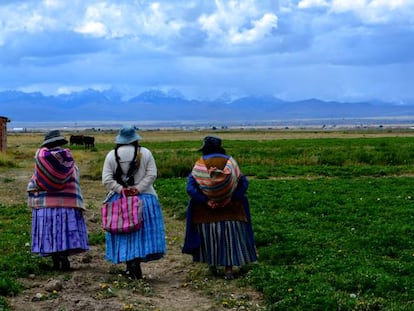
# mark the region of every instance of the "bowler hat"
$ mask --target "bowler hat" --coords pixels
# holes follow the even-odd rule
[[[49,147],[56,146],[61,146],[67,144],[68,142],[61,134],[59,130],[52,130],[48,132],[45,135],[44,141],[41,146],[43,147],[47,146]]]
[[[222,142],[220,138],[213,136],[206,136],[203,140],[203,144],[198,150],[198,151],[202,151],[208,149],[217,149],[221,148],[221,142]]]

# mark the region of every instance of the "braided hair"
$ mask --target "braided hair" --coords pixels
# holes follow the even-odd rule
[[[114,179],[120,184],[125,187],[129,186],[134,185],[134,176],[137,171],[138,171],[140,164],[140,157],[137,157],[140,146],[137,140],[129,144],[133,146],[134,146],[134,155],[131,161],[130,161],[128,170],[126,175],[126,179],[125,180],[122,178],[123,172],[120,165],[120,158],[118,154],[118,150],[120,146],[125,146],[125,144],[117,144],[115,148],[115,157],[117,165],[117,167],[114,175]]]

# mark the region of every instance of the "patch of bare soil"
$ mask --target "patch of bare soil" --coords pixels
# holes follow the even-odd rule
[[[259,310],[262,305],[262,299],[261,295],[246,287],[239,288],[239,280],[227,281],[218,277],[210,276],[206,269],[201,265],[192,263],[190,257],[182,254],[178,243],[173,240],[169,239],[167,256],[161,260],[142,264],[144,280],[130,280],[123,275],[124,264],[114,265],[104,260],[104,250],[102,246],[92,246],[89,252],[70,257],[73,271],[44,275],[33,275],[25,279],[20,280],[27,288],[18,296],[10,299],[9,303],[14,310],[63,310],[67,311],[74,310],[97,311],[112,310]]]
[[[243,276],[230,281],[210,275],[206,265],[193,263],[190,256],[181,253],[181,247],[184,234],[184,222],[165,216],[167,241],[167,254],[163,259],[142,264],[144,280],[130,280],[124,274],[125,264],[114,265],[104,259],[105,250],[102,244],[92,246],[88,252],[70,257],[72,270],[68,272],[47,272],[43,275],[31,275],[19,280],[25,287],[22,293],[15,297],[11,297],[7,300],[13,310],[24,311],[57,310],[61,311],[148,310],[184,311],[189,310],[262,310],[263,300],[261,294],[244,285],[243,279],[248,276]],[[4,204],[20,204],[25,201],[25,185],[31,174],[9,170],[4,174],[0,193]],[[102,196],[102,189],[98,182],[83,180],[82,189],[88,209],[85,215],[89,232],[94,233],[101,231],[98,203]]]

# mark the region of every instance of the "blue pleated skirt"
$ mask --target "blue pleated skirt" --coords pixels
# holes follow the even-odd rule
[[[193,254],[193,260],[196,262],[200,262],[207,263],[211,266],[242,266],[248,263],[255,262],[257,258],[254,240],[253,236],[248,233],[248,223],[240,221],[221,221],[212,223],[198,224],[196,226],[196,230],[201,239],[201,245]]]
[[[115,264],[138,258],[144,262],[155,260],[162,258],[166,253],[165,230],[163,217],[161,207],[156,196],[149,194],[141,194],[139,196],[144,205],[143,214],[143,227],[139,230],[134,232],[128,233],[117,234],[106,232],[106,260],[113,262]],[[119,198],[119,194],[116,194],[107,201],[112,201]]]
[[[31,249],[32,253],[36,253],[42,256],[48,256],[58,252],[65,252],[69,255],[87,251],[89,249],[88,240],[88,235],[83,213],[80,209],[68,208],[40,208],[38,209],[32,208],[32,245]]]

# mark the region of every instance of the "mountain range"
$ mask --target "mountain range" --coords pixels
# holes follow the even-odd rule
[[[39,92],[29,93],[18,91],[0,91],[0,115],[19,122],[52,122],[67,121],[71,122],[125,120],[148,121],[235,122],[282,120],[319,119],[366,119],[373,118],[382,119],[405,118],[414,116],[414,103],[402,105],[378,101],[350,102],[325,101],[317,99],[311,99],[295,101],[287,101],[271,96],[249,96],[233,99],[227,93],[216,99],[188,99],[176,90],[165,92],[158,90],[152,90],[144,92],[132,98],[124,99],[121,93],[114,90],[107,90],[101,91],[90,89],[84,91],[52,96],[47,96]]]

